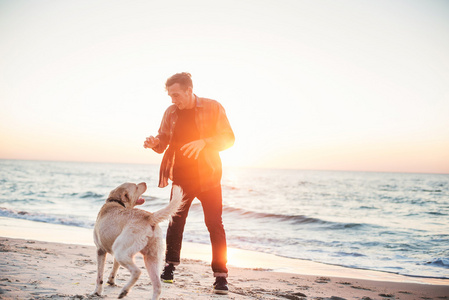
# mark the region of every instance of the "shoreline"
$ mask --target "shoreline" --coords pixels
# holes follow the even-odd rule
[[[441,285],[449,285],[449,279],[401,275],[387,272],[353,268],[316,262],[300,259],[288,258],[266,253],[228,247],[228,265],[233,267],[257,269],[261,269],[266,271],[279,272],[302,275],[325,276],[331,276],[355,279],[411,283]],[[0,217],[0,237],[66,244],[73,244],[94,247],[92,233],[92,229],[18,219],[4,217]],[[211,259],[211,247],[207,244],[203,244],[187,242],[183,242],[182,255],[182,259],[198,260],[208,264]]]

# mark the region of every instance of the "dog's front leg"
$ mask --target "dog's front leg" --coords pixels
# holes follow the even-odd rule
[[[101,249],[97,249],[97,273],[96,286],[95,291],[91,294],[100,296],[102,294],[103,288],[103,276],[107,252]]]
[[[107,283],[110,285],[115,286],[115,280],[117,273],[118,270],[120,265],[114,257],[114,261],[113,268],[109,276]]]

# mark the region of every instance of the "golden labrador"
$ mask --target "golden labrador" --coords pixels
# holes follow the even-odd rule
[[[166,207],[156,212],[152,213],[133,207],[145,203],[141,197],[147,188],[145,183],[124,183],[112,191],[98,214],[94,230],[94,241],[97,247],[97,273],[96,288],[92,295],[101,295],[103,288],[103,276],[107,252],[115,257],[113,267],[107,283],[115,286],[115,278],[120,264],[130,271],[131,277],[120,293],[119,298],[125,297],[138,279],[141,273],[140,269],[135,265],[134,257],[139,251],[143,256],[145,265],[153,286],[153,300],[158,300],[161,293],[161,285],[160,278],[163,250],[163,237],[162,230],[157,224],[165,220],[170,220],[178,212],[182,205],[183,193],[181,187],[173,186],[173,198]]]

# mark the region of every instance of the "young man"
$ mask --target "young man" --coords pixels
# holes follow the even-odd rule
[[[182,187],[185,194],[185,204],[182,210],[168,227],[166,241],[166,265],[161,277],[166,282],[173,282],[175,268],[180,262],[180,253],[184,228],[189,209],[194,198],[198,199],[202,204],[206,225],[210,234],[212,249],[212,269],[216,278],[214,285],[215,294],[228,294],[227,277],[227,248],[225,232],[222,221],[222,193],[221,188],[222,166],[219,152],[232,146],[235,140],[234,135],[224,109],[217,101],[205,98],[197,97],[193,92],[193,85],[190,73],[178,73],[166,80],[166,90],[174,103],[165,111],[157,137],[149,136],[144,143],[144,147],[152,149],[158,153],[164,153],[160,168],[159,187],[164,187],[168,185],[168,179],[172,180],[174,185],[178,185]]]

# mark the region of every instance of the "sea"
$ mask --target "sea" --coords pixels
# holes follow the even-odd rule
[[[449,174],[385,173],[363,172],[295,170],[236,168],[225,168],[222,181],[223,191],[223,219],[229,247],[272,254],[283,257],[305,260],[360,269],[374,270],[411,276],[449,279]],[[149,188],[143,196],[146,202],[138,208],[150,211],[155,211],[165,206],[169,200],[170,188],[157,188],[159,165],[152,165],[8,160],[0,160],[0,217],[63,225],[69,227],[93,228],[97,214],[111,190],[124,182],[146,182]],[[209,235],[204,223],[201,203],[195,199],[190,210],[184,234],[184,241],[205,244],[210,244]]]

